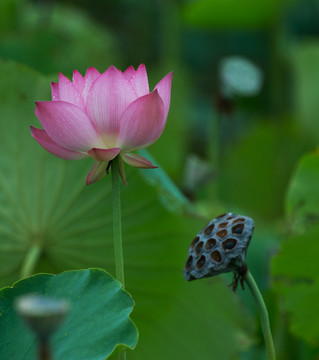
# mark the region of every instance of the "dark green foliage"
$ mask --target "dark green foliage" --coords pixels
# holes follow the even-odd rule
[[[26,326],[14,310],[15,302],[19,296],[29,293],[34,293],[68,300],[71,306],[69,314],[51,339],[53,357],[58,360],[71,359],[85,360],[90,359],[103,360],[107,357],[117,348],[134,348],[138,339],[138,331],[129,316],[133,308],[134,303],[130,295],[121,288],[121,284],[103,270],[97,269],[88,269],[90,270],[69,271],[56,275],[40,274],[18,281],[11,287],[4,288],[0,292],[0,341],[2,345],[0,349],[0,355],[1,359],[13,360],[21,358],[28,360],[32,360],[36,358],[38,342],[35,335]]]

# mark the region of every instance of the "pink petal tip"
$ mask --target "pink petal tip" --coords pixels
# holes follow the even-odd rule
[[[95,148],[91,148],[87,153],[93,158],[97,161],[103,162],[107,162],[113,159],[119,154],[120,150],[120,148],[103,149]]]
[[[143,157],[137,154],[129,153],[131,154],[121,154],[121,158],[122,157],[124,162],[125,162],[129,165],[137,168],[148,169],[154,169],[159,167],[153,165],[150,161]]]
[[[96,161],[93,165],[88,174],[86,178],[86,185],[90,185],[96,182],[106,175],[106,169],[108,164],[105,162],[98,162]]]

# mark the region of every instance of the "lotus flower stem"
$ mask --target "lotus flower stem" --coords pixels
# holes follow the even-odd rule
[[[124,277],[124,268],[123,253],[122,238],[121,215],[120,185],[119,166],[119,156],[112,160],[111,166],[112,178],[112,190],[113,212],[113,228],[114,250],[115,259],[116,275],[116,279],[122,283],[124,289],[125,286]],[[118,360],[126,360],[126,351],[118,353]]]
[[[30,276],[34,273],[34,269],[39,258],[41,253],[41,248],[37,245],[33,244],[30,248],[25,257],[21,271],[21,278],[24,278]]]
[[[119,166],[119,157],[114,158],[111,164],[112,180],[112,190],[113,212],[113,228],[114,250],[115,259],[116,275],[116,279],[121,282],[124,288],[125,284],[124,279],[124,266],[123,255],[122,238],[121,215],[120,185]]]
[[[256,283],[251,273],[248,270],[245,276],[245,280],[255,300],[260,314],[262,330],[263,332],[265,342],[268,358],[268,360],[275,360],[276,358],[273,340],[270,327],[268,312],[262,296]]]

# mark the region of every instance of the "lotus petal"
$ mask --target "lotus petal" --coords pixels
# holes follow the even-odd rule
[[[81,109],[83,110],[84,108],[84,104],[82,98],[82,97],[76,88],[68,78],[66,77],[61,73],[59,75],[59,100],[71,103],[77,106]]]
[[[84,101],[84,103],[86,103],[88,94],[94,81],[101,75],[99,71],[93,67],[91,67],[86,71],[85,78],[85,83],[84,88],[82,93],[82,97]]]
[[[122,180],[125,186],[127,186],[127,182],[126,180],[124,164],[123,160],[121,156],[119,156],[119,173]]]
[[[60,100],[59,93],[59,84],[54,82],[51,82],[51,89],[52,101],[58,101]]]
[[[73,104],[61,101],[45,101],[41,102],[36,102],[36,107],[35,112],[49,137],[62,147],[74,151],[86,151],[94,147],[101,148],[104,144],[100,139],[90,120],[83,111]]]
[[[137,154],[130,153],[128,154],[121,154],[121,156],[125,162],[129,165],[137,168],[152,169],[157,168],[157,166],[155,166],[148,160],[144,157],[141,156]]]
[[[72,80],[72,82],[74,86],[80,94],[82,94],[84,89],[85,84],[85,80],[81,73],[79,71],[75,70],[74,69]]]
[[[106,175],[106,169],[108,165],[108,163],[95,161],[86,178],[86,184],[89,185],[90,185],[102,178],[102,177]]]
[[[54,155],[60,158],[70,160],[76,160],[85,158],[89,157],[87,153],[79,152],[68,150],[62,147],[49,137],[45,130],[36,128],[32,126],[29,128],[31,129],[31,133],[35,140],[44,148],[49,152]]]
[[[103,149],[93,148],[87,152],[89,155],[97,161],[101,161],[108,162],[113,159],[119,154],[120,150],[120,148]]]
[[[141,64],[138,68],[135,73],[130,80],[138,96],[138,97],[143,96],[147,94],[149,94],[149,87],[147,74],[146,69],[144,64]]]
[[[129,81],[134,75],[135,74],[135,70],[133,66],[129,66],[123,73],[124,77]]]
[[[136,99],[136,94],[122,73],[113,66],[111,66],[101,75],[93,83],[87,97],[87,112],[99,133],[108,135],[116,138],[119,132],[121,115],[127,106]]]
[[[119,137],[116,145],[121,148],[121,151],[126,152],[145,147],[155,142],[162,132],[163,130],[164,105],[162,100],[157,91],[157,89],[150,94],[140,97],[127,107],[121,117],[120,122],[121,125]]]
[[[171,95],[171,85],[173,73],[172,72],[168,74],[155,86],[154,90],[157,89],[159,94],[162,99],[164,103],[164,121],[166,124],[166,121],[170,105]]]

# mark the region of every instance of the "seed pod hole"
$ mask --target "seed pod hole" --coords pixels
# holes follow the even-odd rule
[[[186,262],[185,266],[185,270],[188,272],[190,269],[192,265],[193,259],[192,255],[191,257],[190,255]]]
[[[204,235],[207,236],[209,236],[212,232],[214,230],[215,224],[212,224],[207,227],[206,228],[204,231]]]
[[[234,224],[241,222],[244,222],[246,220],[243,218],[239,218],[235,220],[231,223]]]
[[[200,253],[202,249],[204,243],[202,242],[204,241],[202,241],[198,243],[195,248],[195,253],[197,257]]]
[[[221,238],[225,238],[227,235],[227,230],[223,229],[225,230],[222,230],[216,233],[217,236]]]
[[[216,239],[212,238],[211,238],[209,239],[208,239],[205,245],[206,250],[210,250],[215,247],[217,243]]]
[[[232,233],[234,234],[241,235],[243,232],[245,226],[242,222],[241,224],[238,224],[233,227],[232,228]]]
[[[227,213],[223,213],[225,214],[222,214],[217,217],[216,216],[216,220],[219,220],[227,215]]]
[[[235,248],[237,244],[237,240],[232,238],[230,238],[226,240],[222,243],[222,246],[225,251],[229,251]]]
[[[202,255],[198,261],[196,263],[196,268],[199,270],[203,267],[206,261],[206,259],[204,255]]]
[[[218,251],[216,250],[212,252],[211,255],[210,254],[212,260],[216,262],[221,262],[222,258],[221,253]]]
[[[198,237],[200,236],[196,236],[192,242],[190,246],[191,249],[195,248],[194,247],[198,242],[200,238]]]
[[[229,222],[224,222],[218,225],[218,229],[219,229],[227,227],[228,223]]]
[[[226,218],[227,221],[231,220],[235,218],[235,216],[230,216]]]

